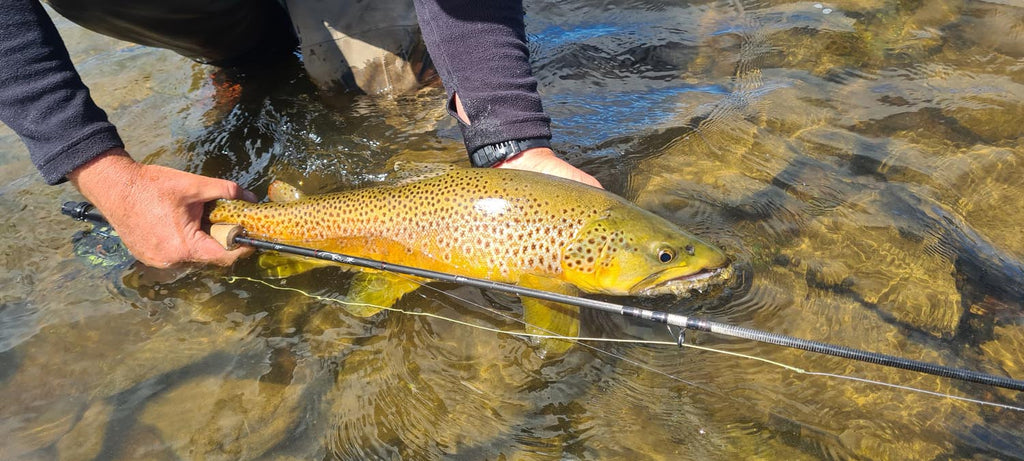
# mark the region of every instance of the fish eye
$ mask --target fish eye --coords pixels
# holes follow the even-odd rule
[[[673,260],[675,255],[673,251],[669,249],[663,249],[659,251],[658,258],[663,263],[667,263]]]

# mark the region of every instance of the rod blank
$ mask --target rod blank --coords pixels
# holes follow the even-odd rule
[[[426,278],[546,300],[679,327],[683,329],[701,331],[848,359],[960,380],[1020,391],[1024,391],[1024,381],[958,368],[810,340],[698,318],[533,289],[505,283],[450,274],[332,252],[250,238],[234,233],[232,240],[234,244],[251,246],[255,248],[309,257],[344,264]],[[105,223],[104,219],[86,202],[77,203],[69,202],[62,207],[62,212],[76,219]]]

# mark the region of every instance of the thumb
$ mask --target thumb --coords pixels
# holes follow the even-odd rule
[[[256,250],[251,247],[241,247],[231,250],[226,250],[209,235],[203,233],[200,238],[193,248],[193,253],[190,258],[191,262],[208,263],[215,264],[221,266],[229,266],[239,259],[248,256]]]

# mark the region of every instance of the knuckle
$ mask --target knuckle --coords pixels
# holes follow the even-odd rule
[[[224,192],[227,198],[234,198],[238,197],[241,193],[241,188],[237,183],[229,181],[225,181],[224,185]]]

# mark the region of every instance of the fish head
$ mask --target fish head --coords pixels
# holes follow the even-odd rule
[[[732,277],[731,261],[722,251],[654,214],[633,206],[622,210],[609,210],[602,216],[586,224],[562,252],[561,266],[566,280],[586,292],[614,295],[642,296],[651,297],[666,294],[673,294],[680,297],[688,296],[691,290],[700,290]]]

